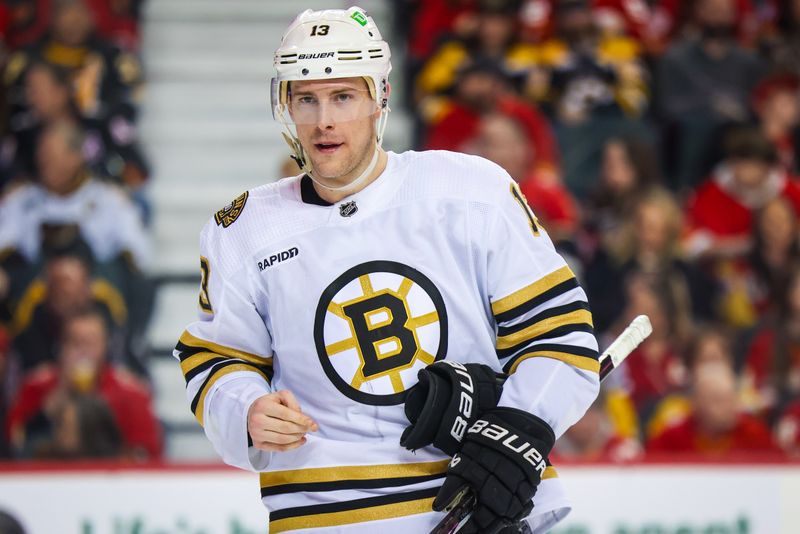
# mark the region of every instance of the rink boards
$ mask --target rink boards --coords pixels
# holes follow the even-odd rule
[[[86,465],[74,466],[7,465],[0,465],[0,509],[17,517],[30,534],[259,534],[266,532],[266,513],[259,502],[258,476],[218,466],[148,466],[130,467]],[[800,532],[800,463],[726,463],[640,464],[621,466],[600,464],[561,466],[559,471],[573,500],[574,511],[553,534],[772,534]]]

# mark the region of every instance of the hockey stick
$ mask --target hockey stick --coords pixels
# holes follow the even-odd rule
[[[645,315],[638,315],[609,346],[600,357],[600,367],[599,376],[601,382],[630,355],[652,332],[652,328],[649,318]],[[447,514],[429,534],[451,534],[455,533],[468,521],[472,514],[476,500],[471,488],[465,487],[445,510]],[[531,532],[527,529],[519,532]],[[523,521],[523,525],[527,528],[527,524]]]

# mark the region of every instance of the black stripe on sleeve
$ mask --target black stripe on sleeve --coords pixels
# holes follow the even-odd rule
[[[439,486],[427,489],[359,499],[334,503],[270,510],[270,521],[298,517],[330,513],[350,511],[379,506],[418,500],[435,497],[439,490]]]
[[[507,374],[516,361],[523,357],[534,355],[538,352],[551,351],[565,353],[588,358],[595,360],[599,360],[599,355],[598,351],[589,348],[572,345],[548,344],[538,344],[530,347],[526,350],[512,358],[503,365],[503,370]]]
[[[198,353],[203,352],[211,352],[209,349],[201,347],[189,346],[181,342],[177,342],[175,349],[179,352],[179,358],[181,362],[190,357]]]
[[[588,333],[594,335],[594,330],[591,325],[584,323],[570,324],[561,326],[521,342],[514,346],[497,350],[498,359],[502,359],[510,356],[532,343],[543,340],[556,338],[567,335],[571,333],[580,332]],[[530,347],[534,349],[540,346]]]
[[[355,480],[343,480],[322,482],[308,483],[285,484],[261,488],[261,496],[264,497],[281,494],[301,492],[315,492],[379,488],[403,486],[420,483],[445,477],[446,472],[427,475],[404,477],[377,479]]]
[[[221,356],[219,357],[213,358],[199,365],[188,371],[185,375],[185,381],[187,385],[193,378],[204,372],[212,367],[217,364],[227,361],[232,360]],[[236,360],[237,362],[242,363],[247,363],[240,360]]]
[[[579,285],[577,279],[573,277],[547,290],[533,298],[511,309],[496,315],[495,318],[498,323],[501,323],[509,321],[524,314],[545,302],[580,286]]]
[[[498,329],[498,337],[506,336],[515,333],[541,321],[555,316],[562,315],[579,310],[589,310],[589,306],[587,302],[583,301],[575,301],[559,306],[554,306],[517,324],[510,326],[500,326]]]

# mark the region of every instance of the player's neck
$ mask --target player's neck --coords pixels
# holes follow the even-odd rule
[[[313,184],[315,190],[322,199],[332,204],[336,203],[343,199],[364,189],[377,179],[383,172],[387,166],[388,156],[384,150],[378,148],[378,160],[374,168],[367,177],[354,187],[340,190],[331,190],[324,187],[315,182]],[[363,170],[362,168],[355,176],[353,180],[358,178]]]

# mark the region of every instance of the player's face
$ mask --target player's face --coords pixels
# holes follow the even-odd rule
[[[327,180],[336,185],[346,184],[358,177],[368,165],[374,153],[376,140],[375,122],[380,113],[363,78],[343,78],[332,80],[319,80],[292,82],[290,87],[289,110],[296,127],[297,135],[312,165],[316,179]]]

